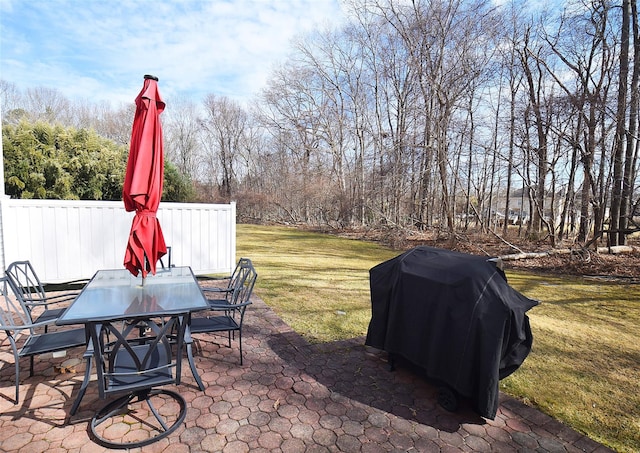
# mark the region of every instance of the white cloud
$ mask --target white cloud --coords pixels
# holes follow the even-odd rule
[[[42,86],[58,89],[69,98],[88,98],[109,99],[114,102],[131,102],[141,85],[143,75],[149,73],[159,76],[164,98],[179,96],[190,97],[198,103],[207,93],[225,95],[241,100],[249,98],[261,88],[274,64],[289,52],[291,38],[342,16],[338,0],[207,0],[106,2],[89,0],[32,0],[28,2],[15,2],[0,0],[0,17],[2,53],[0,57],[0,77],[23,88]]]

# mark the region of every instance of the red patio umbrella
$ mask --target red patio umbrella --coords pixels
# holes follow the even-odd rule
[[[142,271],[142,278],[146,277],[149,271],[155,274],[157,260],[167,253],[166,246],[160,225],[156,215],[163,189],[163,176],[164,163],[162,130],[159,116],[165,108],[165,104],[162,100],[157,85],[158,78],[145,74],[143,87],[136,99],[136,110],[133,123],[130,150],[123,188],[123,198],[126,211],[135,211],[124,260],[125,267],[136,277]]]

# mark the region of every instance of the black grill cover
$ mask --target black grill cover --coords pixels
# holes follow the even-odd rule
[[[370,269],[370,284],[372,307],[372,315],[365,344],[404,358],[423,369],[429,377],[447,385],[460,395],[472,399],[476,410],[481,416],[494,419],[498,408],[499,380],[514,372],[529,354],[533,339],[526,311],[539,303],[524,296],[508,285],[505,274],[497,265],[496,260],[430,247],[420,246]]]

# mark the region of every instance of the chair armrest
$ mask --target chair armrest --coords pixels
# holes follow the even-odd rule
[[[55,325],[55,319],[48,320],[34,323],[23,324],[19,325],[10,325],[6,324],[0,325],[0,330],[9,331],[18,331],[22,330],[36,328],[51,325]]]
[[[63,293],[59,294],[55,294],[46,296],[43,300],[56,300],[60,301],[71,300],[75,299],[80,293],[82,291],[78,290],[76,291],[67,291]]]
[[[25,300],[25,305],[30,306],[44,306],[63,302],[72,301],[78,296],[79,292],[75,293],[69,293],[49,296],[30,301]]]
[[[251,300],[246,302],[235,304],[210,304],[209,307],[210,310],[219,311],[226,311],[235,310],[252,304]]]
[[[89,282],[91,280],[87,278],[83,279],[79,279],[62,282],[61,281],[60,285],[81,284],[79,283],[85,284]]]
[[[91,280],[87,278],[78,279],[61,282],[53,283],[49,283],[45,284],[45,289],[48,291],[63,291],[67,292],[72,291],[79,291]]]
[[[220,293],[224,292],[225,293],[232,292],[233,290],[233,288],[202,288],[202,291],[206,293],[207,292],[211,292]]]

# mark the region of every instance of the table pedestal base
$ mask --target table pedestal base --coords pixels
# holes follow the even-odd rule
[[[90,423],[91,436],[96,443],[107,448],[120,449],[127,449],[145,446],[166,437],[176,430],[184,422],[186,415],[186,402],[182,396],[175,392],[163,389],[150,389],[123,396],[109,403],[94,416]],[[115,438],[109,437],[109,430],[118,433],[119,429],[113,429],[115,424],[125,424],[130,427],[128,432]]]

